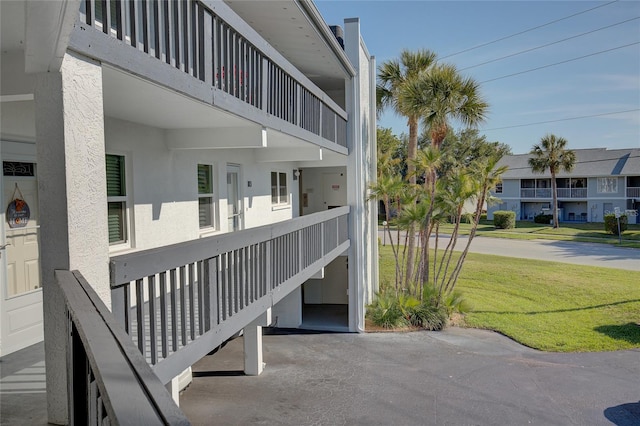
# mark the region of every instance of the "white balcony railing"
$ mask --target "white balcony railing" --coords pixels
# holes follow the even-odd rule
[[[85,0],[81,3],[80,16],[81,22],[134,47],[254,107],[333,142],[345,147],[347,130],[346,113],[334,104],[320,99],[320,90],[309,82],[303,84],[281,67],[207,6],[210,2],[191,0],[142,1],[138,0]]]
[[[552,190],[549,188],[521,188],[520,193],[521,198],[552,198]],[[587,188],[557,188],[557,198],[587,198]]]
[[[338,208],[269,225],[149,250],[113,257],[111,261],[112,306],[114,314],[137,343],[139,349],[153,367],[155,372],[165,383],[239,331],[274,304],[299,286],[349,247],[348,228],[349,207]]]
[[[557,188],[557,194],[558,198],[587,198],[587,188]]]
[[[627,198],[636,198],[636,199],[640,198],[640,187],[628,187],[626,191],[626,194]]]

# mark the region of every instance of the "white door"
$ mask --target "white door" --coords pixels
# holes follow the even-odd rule
[[[2,232],[0,256],[1,303],[0,314],[1,327],[0,355],[5,355],[41,341],[43,337],[43,319],[42,298],[38,243],[39,239],[39,230],[36,164],[28,162],[3,161],[2,185],[3,189],[3,203],[0,207],[2,224]],[[11,227],[7,219],[7,208],[15,197],[23,199],[29,208],[30,215],[26,227]]]
[[[230,232],[242,229],[242,211],[243,211],[240,193],[240,167],[237,165],[227,165],[227,193],[228,215],[228,231]]]
[[[346,173],[323,173],[323,201],[326,209],[329,209],[347,205]]]

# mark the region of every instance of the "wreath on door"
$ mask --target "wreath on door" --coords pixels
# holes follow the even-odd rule
[[[30,210],[28,204],[24,201],[24,197],[19,188],[16,182],[13,194],[11,198],[12,201],[8,205],[6,213],[6,219],[10,228],[21,228],[26,226],[30,218]]]

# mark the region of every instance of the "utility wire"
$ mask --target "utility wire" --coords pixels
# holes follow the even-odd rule
[[[477,67],[491,63],[500,61],[508,58],[540,49],[556,44],[590,34],[619,25],[626,23],[631,21],[640,19],[640,17],[634,17],[636,18],[631,18],[624,21],[603,27],[576,35],[539,46],[531,48],[511,54],[490,60],[474,65],[459,69],[461,71]]]
[[[550,67],[578,60],[608,52],[620,49],[634,45],[640,44],[640,41],[616,47],[574,58],[538,67],[514,73],[482,81],[481,83],[486,83],[491,82],[502,79],[527,73]]]
[[[481,129],[482,132],[515,128],[522,127],[558,122],[575,120],[589,118],[611,115],[640,111],[640,108],[635,109],[613,112],[605,113],[574,117],[552,120],[523,124],[501,127],[486,129]]]
[[[571,18],[614,3],[618,2],[620,0],[615,0],[604,4],[561,18],[540,25],[506,36],[478,45],[463,50],[440,58],[441,59],[445,59],[454,56],[489,45],[532,31]]]

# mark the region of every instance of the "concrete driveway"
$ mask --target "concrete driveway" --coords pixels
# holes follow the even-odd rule
[[[600,353],[557,354],[533,351],[495,333],[478,330],[451,328],[443,332],[427,332],[364,334],[313,334],[265,335],[264,341],[266,369],[260,377],[246,377],[241,374],[243,358],[241,337],[233,341],[218,353],[206,357],[195,365],[193,383],[181,394],[181,407],[192,422],[198,425],[220,424],[227,425],[501,425],[640,425],[640,350]]]
[[[471,252],[513,257],[587,265],[629,270],[634,271],[640,271],[640,249],[628,248],[606,244],[545,240],[519,240],[485,237],[474,237],[470,247]],[[463,250],[467,242],[467,238],[463,236],[459,238],[455,249],[459,251]],[[381,242],[389,241],[389,236],[384,236],[380,229],[378,233]],[[444,248],[448,242],[448,238],[441,238],[438,246]],[[395,242],[396,234],[392,231],[392,236]],[[404,237],[401,234],[401,242]]]

